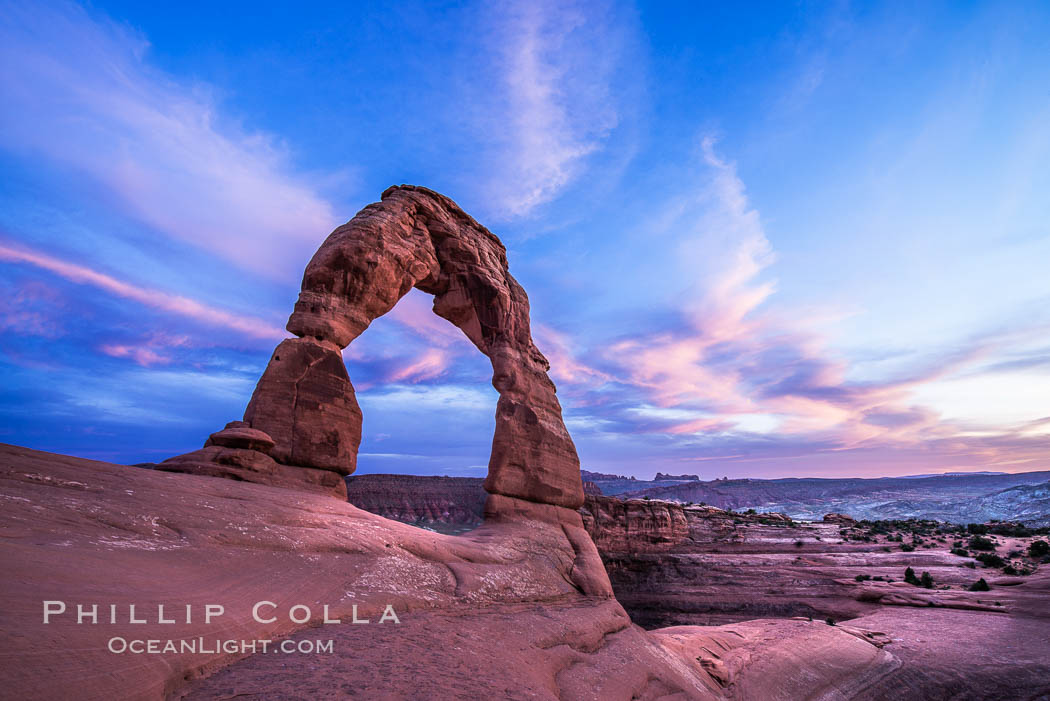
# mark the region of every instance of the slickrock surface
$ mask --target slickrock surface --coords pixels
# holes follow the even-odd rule
[[[340,352],[414,287],[434,296],[434,312],[457,326],[493,364],[493,385],[500,394],[496,409],[496,424],[485,487],[489,493],[575,509],[584,503],[578,456],[563,421],[547,361],[531,339],[528,296],[509,271],[506,251],[499,239],[444,196],[422,187],[392,187],[325,240],[306,268],[300,295],[286,328],[299,338],[283,341],[274,352],[245,412],[244,422],[273,438],[272,460],[205,450],[166,460],[159,469],[230,477],[294,488],[299,481],[312,491],[328,487],[315,475],[301,480],[300,470],[322,470],[344,475],[354,472],[361,435],[361,413]],[[330,489],[333,496],[345,497],[341,482]]]
[[[843,539],[859,526],[849,515],[831,513],[817,523],[794,522],[778,514],[730,513],[717,508],[690,507],[654,500],[624,500],[589,495],[580,512],[609,572],[616,596],[635,622],[650,627],[685,623],[722,624],[717,630],[756,630],[748,619],[806,617],[806,625],[827,626],[827,617],[837,622],[836,629],[870,637],[898,660],[899,668],[865,690],[862,684],[849,693],[837,687],[838,697],[954,699],[1043,698],[1050,693],[1050,582],[1045,567],[1028,577],[1008,577],[994,569],[967,567],[973,559],[949,554],[947,544],[931,541],[936,547],[903,552],[900,543],[881,537],[872,542]],[[426,478],[396,475],[400,496],[386,512],[392,519],[414,514],[412,501],[426,502]],[[732,651],[714,647],[699,656],[706,670],[715,677],[740,664],[744,648]],[[930,590],[902,582],[906,567],[933,575],[936,588]],[[998,538],[1002,554],[1025,548],[1032,539]],[[993,584],[991,592],[969,592],[968,587],[981,576]],[[772,634],[798,622],[763,622]],[[381,508],[382,496],[373,493],[369,509]],[[654,630],[662,639],[679,627]],[[738,681],[737,691],[747,698],[746,686]],[[855,580],[857,576],[895,581]],[[801,684],[796,698],[807,697]]]
[[[900,661],[901,669],[858,697],[946,699],[1050,698],[1050,567],[1044,565],[1027,577],[1010,577],[993,568],[973,567],[974,559],[949,553],[951,535],[945,544],[931,539],[907,553],[898,543],[879,536],[872,542],[844,539],[857,524],[847,516],[831,514],[819,523],[792,522],[777,514],[730,513],[711,507],[686,507],[666,502],[589,497],[583,509],[584,520],[599,549],[617,597],[636,623],[649,627],[689,623],[731,627],[732,623],[766,617],[802,617],[823,623],[829,617],[841,628],[882,633],[889,642],[884,648]],[[902,581],[906,568],[933,576],[934,588],[928,589]],[[1032,539],[999,538],[1001,555],[1023,550]],[[991,586],[990,592],[969,591],[969,586],[983,576]]]
[[[654,699],[793,698],[806,685],[828,698],[850,698],[854,689],[890,678],[898,663],[891,654],[841,628],[806,622],[755,622],[719,628],[686,628],[655,634],[633,625],[612,595],[581,520],[565,517],[567,510],[496,495],[485,525],[461,537],[448,536],[390,521],[322,495],[251,483],[119,466],[0,445],[0,554],[6,573],[0,584],[0,687],[6,697],[22,699],[299,698],[427,698]],[[334,654],[114,654],[105,649],[109,639],[195,639],[331,639]],[[278,620],[264,625],[250,618],[253,603],[274,601]],[[102,622],[77,624],[74,611],[76,604],[100,604]],[[66,601],[69,612],[42,625],[42,601]],[[308,624],[291,623],[286,612],[296,603],[310,606],[313,615]],[[202,622],[204,604],[223,604],[226,613],[209,625]],[[394,607],[402,624],[376,622],[387,603]],[[158,603],[181,621],[176,625],[158,624]],[[126,615],[130,603],[148,623],[130,624]],[[105,621],[109,603],[118,605],[118,623]],[[370,625],[350,624],[354,604]],[[342,624],[322,624],[323,604]],[[181,620],[186,604],[195,611],[191,624]]]

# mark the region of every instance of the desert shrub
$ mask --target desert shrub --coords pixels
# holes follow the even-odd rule
[[[804,545],[804,541],[800,540],[796,540],[794,544],[796,548],[802,548]]]
[[[869,575],[864,574],[860,574],[855,576],[855,581],[860,582],[871,580],[873,578]]]
[[[907,583],[912,584],[917,586],[920,585],[920,581],[916,576],[913,568],[909,567],[905,569],[904,577],[904,581]]]
[[[825,620],[828,625],[831,626],[835,626],[836,624],[835,620],[831,617],[827,617]]]
[[[925,588],[932,589],[934,584],[934,580],[928,571],[924,571],[920,579],[920,585]]]
[[[976,569],[976,563],[973,561],[969,561],[965,563],[962,565],[971,569]]]
[[[1032,542],[1028,547],[1028,552],[1031,557],[1036,558],[1050,554],[1050,543],[1042,540],[1038,540]]]
[[[1005,560],[996,554],[990,553],[982,553],[976,556],[976,560],[982,563],[985,567],[992,568],[1004,567],[1007,564]]]
[[[1018,570],[1014,568],[1010,563],[1003,568],[1003,573],[1007,575],[1018,575]]]
[[[980,578],[977,582],[973,583],[969,588],[970,591],[989,591],[990,587],[984,578]]]
[[[905,552],[910,552],[915,550],[915,546],[910,544],[902,543],[901,546],[901,550]]]
[[[971,534],[982,535],[988,533],[988,526],[981,524],[972,523],[967,525],[966,530]]]
[[[1032,530],[1021,524],[1008,522],[996,524],[989,528],[990,533],[1003,536],[1016,537],[1028,537],[1034,534]]]
[[[991,540],[983,536],[975,535],[969,539],[968,545],[970,549],[981,551],[994,551],[996,548],[996,544]]]
[[[958,547],[954,547],[950,552],[952,554],[964,557],[969,557],[969,552],[965,549]]]
[[[1023,551],[1014,549],[1010,551],[1007,556],[1012,559],[1019,558],[1023,556]]]

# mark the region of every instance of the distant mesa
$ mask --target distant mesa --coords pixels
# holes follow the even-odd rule
[[[680,475],[674,475],[657,472],[654,478],[654,481],[699,481],[700,477],[697,475],[690,475],[686,474]]]
[[[584,501],[578,454],[565,426],[553,383],[548,376],[549,364],[531,339],[528,295],[509,272],[506,251],[499,239],[443,195],[418,186],[393,187],[326,238],[307,266],[299,298],[286,326],[296,337],[279,343],[256,387],[241,422],[234,422],[210,437],[202,449],[166,460],[156,469],[237,479],[347,497],[343,476],[354,473],[361,436],[362,414],[340,353],[376,319],[389,311],[414,287],[434,296],[433,312],[456,325],[493,364],[493,387],[499,392],[495,430],[485,487],[489,494],[576,510]],[[504,503],[494,498],[489,507],[498,511]]]

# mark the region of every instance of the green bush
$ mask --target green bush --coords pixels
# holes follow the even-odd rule
[[[932,577],[928,571],[924,571],[921,577],[920,582],[921,586],[928,589],[932,589],[934,585],[934,581]]]
[[[990,533],[998,535],[1014,537],[1028,537],[1036,533],[1022,524],[1006,522],[993,525],[989,530]]]
[[[804,546],[804,542],[801,540],[796,540],[794,544],[796,548],[801,548]]]
[[[973,583],[969,588],[970,591],[989,591],[990,587],[984,578],[980,578],[977,582]]]
[[[916,576],[913,568],[909,567],[905,569],[904,578],[904,582],[911,584],[918,586],[920,585],[920,580]]]
[[[992,568],[997,568],[1005,566],[1008,563],[1002,558],[996,554],[988,553],[982,553],[976,556],[976,560],[982,563],[985,567]]]
[[[981,551],[994,551],[996,548],[996,544],[989,539],[978,535],[975,535],[969,539],[968,545],[970,549]]]
[[[915,550],[915,548],[913,545],[902,543],[901,548],[902,552],[911,552]]]
[[[958,556],[967,557],[969,556],[969,552],[961,547],[956,547],[951,549],[950,553]]]
[[[1042,540],[1038,540],[1031,543],[1028,548],[1029,555],[1034,558],[1038,558],[1050,554],[1050,543]]]

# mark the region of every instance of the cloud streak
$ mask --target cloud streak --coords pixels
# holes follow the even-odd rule
[[[253,317],[235,313],[207,305],[187,297],[134,285],[90,268],[26,249],[18,249],[0,243],[0,261],[32,265],[75,283],[91,286],[116,296],[134,301],[152,308],[215,326],[230,329],[250,337],[277,340],[287,335],[284,330],[266,321]]]
[[[205,86],[180,83],[148,65],[148,42],[128,27],[90,16],[86,10],[72,4],[6,3],[0,25],[0,112],[0,144],[4,149],[65,168],[78,181],[99,184],[120,209],[161,233],[218,255],[234,264],[276,279],[294,278],[303,261],[297,251],[310,251],[336,222],[332,208],[303,178],[292,175],[288,151],[274,138],[222,118]]]
[[[499,215],[508,218],[524,216],[555,198],[583,172],[587,158],[601,149],[620,121],[623,106],[613,87],[628,48],[622,27],[630,22],[612,21],[612,8],[601,4],[539,2],[499,4],[493,11],[488,56],[496,67],[495,83],[484,84],[479,91],[491,95],[494,86],[498,97],[483,100],[492,113],[481,131],[490,141],[488,196],[498,204]]]

